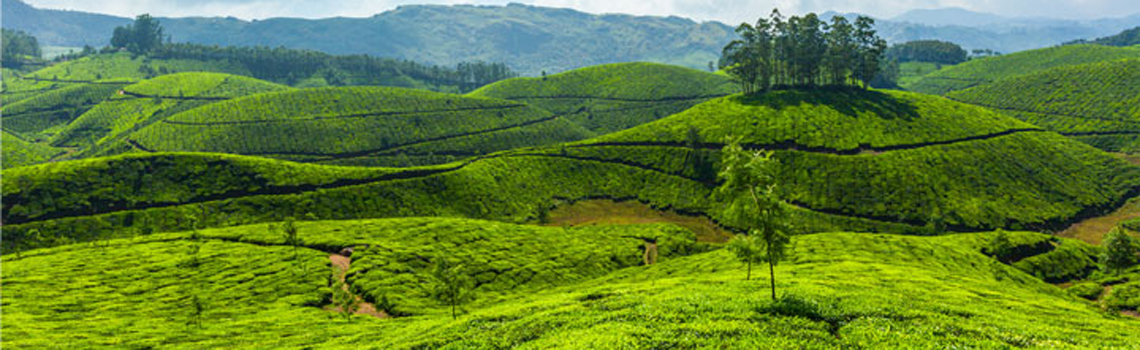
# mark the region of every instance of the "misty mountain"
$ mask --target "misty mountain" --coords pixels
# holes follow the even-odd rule
[[[370,17],[313,19],[279,18],[249,21],[223,17],[159,18],[175,41],[212,45],[263,46],[318,50],[333,54],[360,54],[405,59],[432,64],[451,65],[464,61],[504,62],[524,75],[537,75],[544,71],[553,73],[580,67],[613,62],[644,61],[674,64],[703,69],[718,58],[722,47],[735,37],[732,26],[715,22],[699,23],[685,18],[621,15],[595,15],[574,10],[510,4],[505,6],[472,6],[408,5]],[[989,49],[1008,52],[1051,46],[1074,40],[1101,37],[1140,25],[1140,16],[1089,21],[1075,21],[1027,18],[1009,18],[954,9],[912,11],[890,20],[878,20],[880,36],[891,42],[931,39],[955,42],[967,49]],[[42,44],[58,46],[106,46],[114,26],[130,23],[127,18],[79,12],[37,9],[16,0],[3,0],[2,25],[6,28],[23,30],[37,37]],[[829,12],[820,16],[826,18],[839,14]]]

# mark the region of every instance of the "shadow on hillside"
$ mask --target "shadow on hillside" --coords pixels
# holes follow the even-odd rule
[[[741,104],[752,106],[766,106],[776,109],[777,111],[806,104],[827,106],[845,115],[852,117],[858,117],[860,113],[869,113],[884,119],[899,119],[910,121],[920,117],[916,107],[908,101],[901,100],[882,92],[848,88],[815,88],[811,90],[779,90],[766,93],[736,97]]]

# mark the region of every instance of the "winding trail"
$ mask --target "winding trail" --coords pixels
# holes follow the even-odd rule
[[[369,315],[378,318],[388,318],[389,316],[384,312],[376,309],[372,303],[365,302],[360,296],[352,293],[345,279],[346,274],[350,267],[351,261],[351,257],[339,254],[331,254],[329,257],[331,263],[335,268],[336,277],[342,284],[342,289],[352,295],[356,300],[358,304],[358,308],[355,312],[355,314]],[[343,312],[339,306],[334,306],[329,308],[330,311],[339,312]]]

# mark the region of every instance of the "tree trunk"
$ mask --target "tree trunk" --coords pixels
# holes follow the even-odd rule
[[[774,273],[774,263],[771,258],[770,260],[769,258],[770,275],[771,291],[771,295],[774,302],[776,299],[776,291]]]
[[[452,302],[452,312],[453,320],[457,319],[456,312],[456,303],[454,302]]]
[[[746,281],[749,280],[750,280],[751,271],[752,267],[752,263],[750,260],[747,264],[747,270]]]

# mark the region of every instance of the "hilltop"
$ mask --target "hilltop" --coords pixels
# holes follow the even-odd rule
[[[599,135],[632,127],[675,114],[707,100],[737,92],[738,88],[727,76],[681,67],[649,63],[623,63],[590,67],[538,78],[513,78],[488,85],[473,92],[468,95],[519,101],[553,112]]]
[[[1070,65],[1110,61],[1127,58],[1140,58],[1140,48],[1126,47],[1114,47],[1098,45],[1066,45],[1050,48],[1020,52],[999,56],[976,59],[937,71],[927,75],[910,85],[909,90],[931,94],[945,94],[949,92],[993,82],[1001,79],[1043,71],[1052,68]]]
[[[1059,67],[1031,74],[1004,79],[965,90],[948,93],[948,98],[996,109],[1022,120],[1072,137],[1102,149],[1119,152],[1135,152],[1140,150],[1136,137],[1140,132],[1140,59],[1126,59],[1122,60]]]

